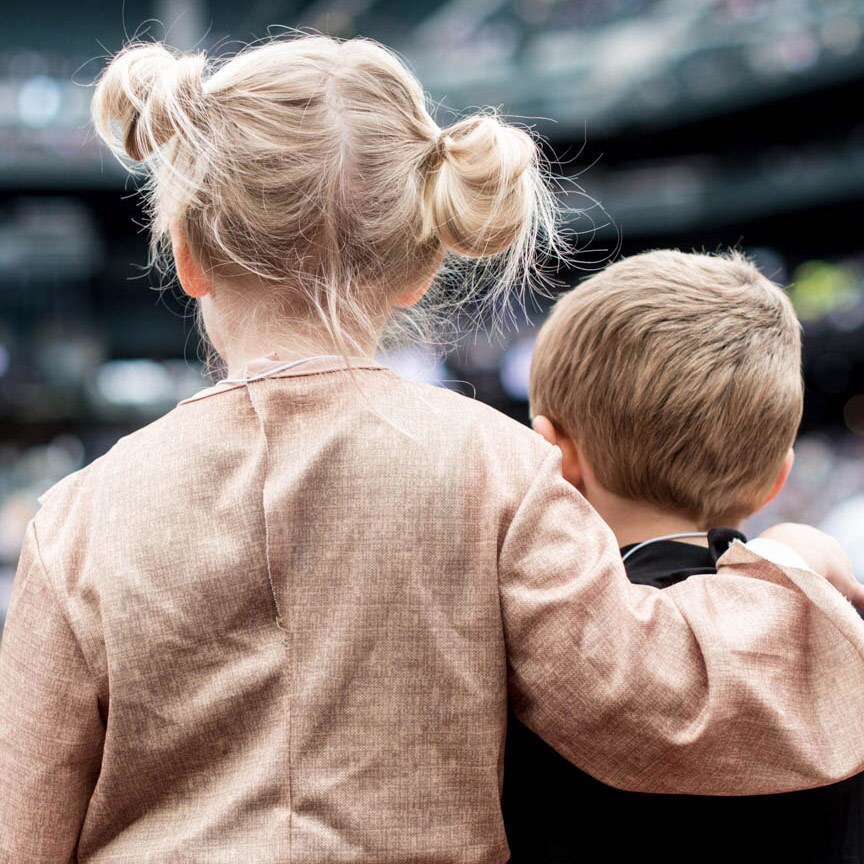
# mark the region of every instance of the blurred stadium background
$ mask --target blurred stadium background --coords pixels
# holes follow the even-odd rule
[[[266,36],[270,25],[311,28],[336,36],[374,36],[403,53],[435,99],[454,109],[491,104],[537,128],[586,196],[573,192],[569,204],[583,210],[573,225],[584,232],[586,268],[613,254],[661,246],[711,250],[734,244],[752,254],[767,274],[788,285],[805,326],[807,401],[792,480],[770,511],[750,523],[753,531],[770,518],[822,523],[846,545],[864,577],[864,241],[860,235],[864,184],[864,2],[853,0],[320,0],[292,3],[287,0],[105,0],[72,6],[57,0],[3,0],[0,25],[0,622],[11,587],[21,536],[42,490],[107,450],[113,442],[207,384],[189,311],[174,293],[155,291],[133,188],[88,129],[89,86],[106,57],[136,33],[166,39],[178,47],[231,51],[236,42]],[[417,352],[397,352],[390,360],[402,373],[446,382],[469,382],[480,398],[524,421],[532,326],[527,321],[502,337],[471,336],[442,361]],[[543,301],[529,315],[540,321]]]

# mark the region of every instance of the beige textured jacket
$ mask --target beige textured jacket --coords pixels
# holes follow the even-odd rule
[[[325,359],[247,384],[222,384],[197,393],[156,422],[120,440],[109,453],[52,487],[27,531],[0,656],[0,862],[122,864],[504,862],[508,856],[498,803],[508,687],[517,714],[574,762],[608,782],[632,789],[713,793],[777,791],[834,781],[864,768],[864,627],[848,603],[813,573],[777,568],[740,545],[730,550],[718,576],[694,577],[664,592],[627,582],[613,536],[580,496],[559,477],[559,454],[533,433],[484,406],[446,391],[411,383],[368,363],[353,380]]]

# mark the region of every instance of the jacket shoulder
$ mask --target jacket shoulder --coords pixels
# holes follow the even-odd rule
[[[449,389],[423,383],[400,381],[406,395],[411,394],[409,404],[419,418],[433,412],[441,417],[450,431],[455,434],[468,434],[486,439],[492,448],[524,449],[541,459],[548,454],[549,445],[527,425],[476,399]]]
[[[186,418],[181,418],[179,405],[147,424],[117,439],[107,451],[84,466],[60,479],[36,498],[42,508],[38,512],[43,520],[55,510],[64,513],[80,493],[94,484],[120,486],[133,481],[136,468],[156,468],[165,454],[185,443],[183,439],[190,434],[189,424]]]

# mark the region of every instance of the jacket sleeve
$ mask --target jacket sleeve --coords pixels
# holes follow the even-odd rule
[[[27,862],[31,864],[64,864],[75,860],[77,842],[90,797],[100,769],[104,730],[93,680],[84,657],[41,560],[33,520],[26,531],[0,648],[0,847],[0,862]]]
[[[544,460],[510,524],[500,550],[499,577],[512,706],[517,716],[573,763],[610,785],[634,791],[723,795],[773,793],[834,783],[864,768],[864,626],[851,605],[824,580],[807,570],[776,566],[737,543],[720,560],[717,575],[696,576],[662,591],[628,582],[613,534],[585,501],[560,475],[560,454],[555,450]]]

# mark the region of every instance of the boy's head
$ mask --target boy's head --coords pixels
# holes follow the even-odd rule
[[[789,452],[801,417],[803,398],[800,327],[788,297],[742,254],[689,254],[674,250],[656,250],[618,261],[561,298],[538,335],[530,377],[531,415],[547,418],[603,489],[616,496],[686,516],[704,528],[735,523],[761,507],[780,486],[791,463]]]

